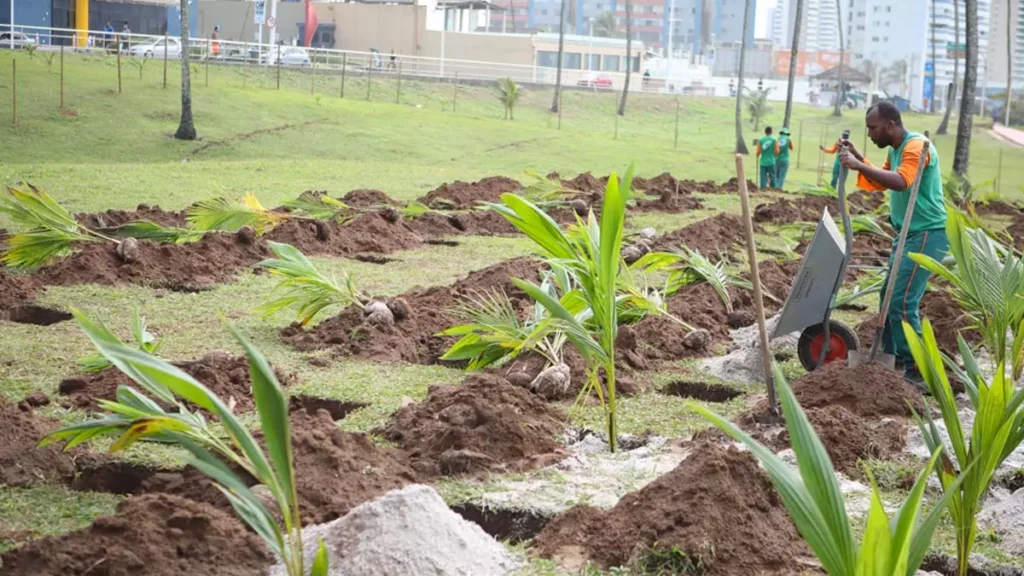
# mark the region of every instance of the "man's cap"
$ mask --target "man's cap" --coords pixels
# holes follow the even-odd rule
[[[780,130],[780,134],[783,135],[790,135],[790,132],[788,128],[784,127]]]

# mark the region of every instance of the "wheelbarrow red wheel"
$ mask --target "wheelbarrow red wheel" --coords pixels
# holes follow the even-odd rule
[[[859,340],[855,332],[843,323],[830,319],[829,326],[829,341],[828,352],[823,364],[827,364],[839,360],[846,360],[850,351],[859,349]],[[797,347],[798,357],[803,367],[809,371],[813,371],[817,367],[822,354],[825,349],[825,336],[822,323],[807,328],[801,333]]]

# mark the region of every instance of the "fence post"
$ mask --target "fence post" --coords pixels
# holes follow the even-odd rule
[[[311,77],[311,95],[315,95],[315,82],[316,62],[314,57],[311,61],[311,66],[312,70]]]
[[[397,83],[396,104],[400,103],[401,90],[402,70],[402,64],[401,60],[398,64],[397,72],[398,74]]]
[[[347,53],[343,53],[343,63],[341,75],[340,86],[340,98],[344,99],[345,85],[345,80],[347,65]]]
[[[797,150],[798,152],[796,168],[800,170],[801,160],[801,155],[803,147],[803,143],[802,139],[803,133],[804,122],[802,119],[800,122],[798,134],[798,141]]]
[[[247,88],[247,81],[248,61],[250,52],[249,51],[247,43],[246,43],[243,49],[243,89]]]
[[[17,126],[17,74],[16,59],[12,57],[12,98],[13,104],[12,111],[12,124]]]
[[[281,73],[281,45],[280,40],[277,47],[277,51],[276,74],[277,75],[276,82],[276,89],[280,91]]]
[[[372,58],[368,60],[367,73],[367,85],[366,100],[369,101],[371,93],[372,73],[373,63]]]
[[[614,93],[615,103],[615,108],[613,109],[614,119],[614,139],[618,139],[618,132],[619,116],[618,111],[620,95],[616,90]]]
[[[557,114],[558,116],[557,127],[559,131],[561,128],[562,113],[563,103],[563,93],[561,89],[559,89],[558,94],[558,110]]]
[[[210,37],[208,35],[207,54],[205,65],[205,87],[209,87],[209,65],[212,58],[212,42]]]
[[[458,88],[459,85],[458,80],[458,71],[456,71],[454,75],[453,94],[453,113],[455,113],[457,108],[457,104]]]
[[[675,98],[675,116],[674,139],[674,149],[678,148],[679,119],[680,113],[680,103],[678,94]]]
[[[997,171],[996,186],[996,190],[997,194],[1001,196],[1002,171],[1003,150],[1001,146],[999,150],[998,166]]]
[[[121,50],[120,35],[117,35],[116,39],[117,45],[116,47],[117,51],[117,70],[118,90],[118,94],[122,94],[122,81],[121,58]]]
[[[167,89],[168,58],[168,51],[169,35],[165,32],[164,52],[163,65],[163,89]]]
[[[61,45],[60,54],[60,109],[62,112],[65,108],[65,80],[64,57],[64,47],[65,46]]]

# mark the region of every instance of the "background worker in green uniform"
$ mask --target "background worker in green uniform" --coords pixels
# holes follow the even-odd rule
[[[776,158],[780,150],[778,140],[772,136],[772,127],[768,126],[765,130],[765,136],[758,141],[756,156],[760,158],[760,169],[759,188],[763,190],[769,188],[777,187],[775,180],[776,172]]]
[[[842,137],[838,140],[829,148],[819,145],[819,149],[828,154],[835,154],[835,159],[832,172],[831,186],[833,190],[837,189],[838,185],[841,164],[839,152],[841,147],[841,141],[849,139],[849,131],[845,130],[842,135]]]
[[[947,216],[944,202],[939,155],[931,143],[925,151],[926,138],[904,128],[899,110],[890,102],[881,102],[868,109],[866,120],[869,138],[880,148],[888,148],[886,161],[881,169],[873,166],[847,138],[841,142],[840,160],[843,166],[859,172],[858,187],[867,191],[890,190],[890,222],[898,234],[904,226],[910,226],[899,271],[891,270],[898,241],[894,239],[888,274],[897,274],[891,305],[887,313],[881,344],[885,353],[894,354],[904,367],[904,379],[921,387],[921,378],[902,330],[902,322],[907,320],[920,335],[921,328],[919,308],[930,274],[907,257],[908,253],[922,253],[940,261],[949,250],[945,229]],[[915,175],[920,161],[927,162],[922,176],[914,212],[910,222],[903,221]]]
[[[780,131],[780,135],[778,139],[778,145],[779,151],[776,160],[776,166],[775,187],[779,189],[783,189],[789,166],[790,151],[795,149],[791,138],[789,128],[783,127]]]

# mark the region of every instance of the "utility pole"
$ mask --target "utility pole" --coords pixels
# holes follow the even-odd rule
[[[675,13],[675,0],[670,0],[669,5],[669,17],[668,15],[669,24],[667,46],[667,51],[666,88],[670,86],[673,73],[673,49]]]
[[[275,26],[269,29],[269,39],[268,43],[272,47],[277,44],[277,27],[276,23],[277,9],[278,0],[270,0],[270,17],[274,20]]]
[[[15,0],[10,0],[10,31],[11,33],[9,37],[10,43],[10,49],[14,51],[14,36],[15,10]]]

